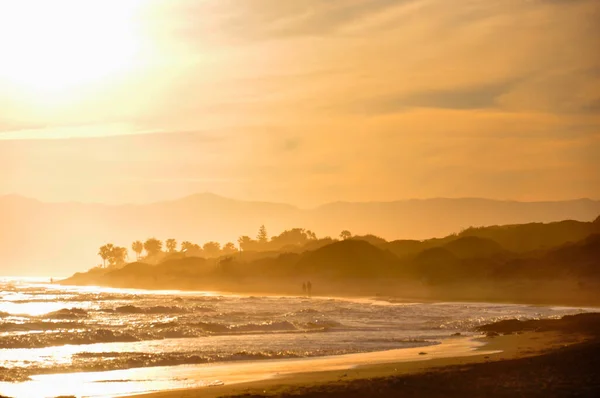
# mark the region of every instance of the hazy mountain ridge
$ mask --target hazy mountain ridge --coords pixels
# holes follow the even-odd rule
[[[390,240],[399,239],[422,239],[445,236],[470,226],[547,222],[568,219],[590,221],[600,214],[600,201],[586,199],[554,202],[521,202],[480,199],[433,199],[359,203],[341,202],[328,204],[312,209],[303,209],[287,204],[242,201],[205,193],[189,196],[181,199],[147,204],[110,205],[77,203],[44,203],[36,200],[13,195],[0,197],[0,257],[2,261],[1,274],[34,274],[59,275],[68,273],[100,262],[96,254],[99,246],[109,241],[129,248],[133,240],[155,236],[160,239],[172,238],[202,243],[211,240],[222,242],[235,241],[239,235],[255,236],[258,226],[265,224],[271,236],[296,226],[314,230],[319,237],[328,236],[336,237],[342,229],[348,229],[357,235],[372,233]]]

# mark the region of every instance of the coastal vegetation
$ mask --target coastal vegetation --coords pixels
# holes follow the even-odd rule
[[[111,244],[103,245],[98,252],[104,263],[85,273],[77,273],[61,283],[90,284],[123,287],[219,290],[246,292],[298,293],[298,284],[308,280],[316,281],[315,294],[373,294],[414,297],[541,302],[598,303],[596,290],[600,285],[600,216],[593,222],[565,221],[545,224],[537,223],[470,228],[440,239],[387,241],[374,235],[354,236],[348,231],[341,231],[339,239],[330,237],[318,238],[314,232],[300,228],[294,228],[268,238],[266,226],[259,227],[256,239],[242,235],[235,244],[229,241],[223,245],[210,241],[202,244],[185,241],[179,244],[173,238],[163,242],[156,238],[133,242],[131,246],[138,261],[126,263],[127,249]]]

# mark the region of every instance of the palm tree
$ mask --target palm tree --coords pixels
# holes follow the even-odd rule
[[[116,247],[116,246],[112,248],[110,255],[109,261],[111,266],[119,266],[125,263],[126,259],[128,256],[128,252],[126,248],[124,247]]]
[[[208,242],[203,245],[203,249],[207,257],[218,257],[220,250],[220,244],[217,242]]]
[[[114,246],[114,245],[109,243],[104,245],[100,247],[98,254],[101,257],[103,261],[103,267],[106,267],[106,260],[110,259]]]
[[[155,238],[148,238],[144,243],[144,248],[149,256],[153,256],[159,254],[162,250],[162,241],[159,240]]]
[[[181,251],[187,255],[198,256],[202,255],[202,249],[199,245],[188,241],[185,241],[181,243]]]
[[[132,243],[132,250],[136,253],[136,257],[138,261],[139,260],[141,256],[142,251],[144,250],[144,246],[142,242],[138,240]]]
[[[177,245],[177,241],[174,239],[167,239],[165,243],[166,243],[166,247],[168,251],[168,252],[172,253],[176,251]]]

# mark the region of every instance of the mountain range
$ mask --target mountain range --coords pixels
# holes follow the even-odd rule
[[[61,276],[99,263],[98,246],[109,242],[129,248],[133,240],[150,238],[186,240],[201,244],[208,241],[235,242],[240,235],[255,236],[260,225],[265,225],[271,236],[293,227],[309,228],[320,237],[328,236],[337,237],[342,229],[346,229],[357,235],[373,234],[389,240],[443,237],[470,227],[538,222],[550,222],[568,219],[583,221],[593,221],[600,213],[600,201],[587,199],[547,202],[520,202],[472,198],[407,200],[388,202],[368,202],[360,203],[336,202],[309,209],[303,209],[287,204],[235,200],[208,193],[202,193],[175,200],[144,204],[111,205],[76,203],[45,203],[37,200],[14,195],[0,196],[0,275],[34,275]]]

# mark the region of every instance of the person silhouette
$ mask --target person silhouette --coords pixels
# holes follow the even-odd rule
[[[306,285],[307,290],[309,298],[311,296],[312,290],[312,285],[310,281],[308,281]]]

